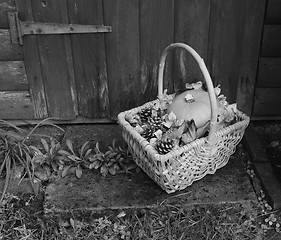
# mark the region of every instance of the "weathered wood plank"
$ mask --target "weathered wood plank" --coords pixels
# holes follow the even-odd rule
[[[78,116],[77,118],[70,120],[60,120],[50,119],[46,121],[46,124],[68,125],[83,124],[117,124],[115,120],[113,120],[105,118],[94,118],[94,119],[83,117]],[[17,126],[35,125],[41,122],[43,120],[39,119],[28,119],[23,120],[9,120],[9,122]]]
[[[34,112],[35,118],[39,119],[48,117],[46,98],[45,95],[41,69],[41,64],[39,56],[39,53],[37,45],[37,41],[36,36],[28,36],[23,38],[23,44],[24,59],[27,76],[28,82],[29,84],[31,97],[33,102]],[[23,1],[19,0],[16,0],[17,7],[20,16],[20,20],[25,21],[33,21],[31,2],[30,0]]]
[[[277,87],[281,88],[281,58],[260,58],[259,61],[258,73],[256,86],[259,87]]]
[[[236,91],[238,83],[239,68],[241,60],[243,43],[242,45],[246,17],[247,1],[243,0],[211,0],[211,8],[208,52],[208,69],[210,70],[211,76],[215,85],[221,84],[222,91],[230,102],[236,101]]]
[[[281,25],[264,25],[263,37],[262,44],[261,55],[264,57],[277,57],[281,56]]]
[[[253,115],[256,116],[281,116],[281,88],[256,88],[255,95],[255,97],[253,109]]]
[[[10,34],[9,30],[5,29],[0,29],[0,61],[10,61],[23,60],[23,47],[18,45],[14,45],[11,43]]]
[[[109,117],[109,100],[108,95],[107,72],[106,66],[105,43],[104,34],[100,33],[95,34],[76,34],[71,36],[72,50],[73,54],[74,68],[76,83],[76,87],[78,103],[79,115],[91,118]],[[103,11],[102,0],[86,0],[82,1],[78,0],[68,0],[68,14],[70,23],[77,24],[82,24],[103,25]]]
[[[13,91],[28,90],[28,84],[25,71],[24,62],[22,61],[0,61],[0,91]]]
[[[47,103],[48,113],[50,117],[53,117],[65,119],[74,119],[77,113],[76,93],[74,77],[73,64],[71,52],[70,37],[65,35],[64,36],[56,35],[50,35],[46,36],[37,36],[37,41],[39,52],[39,56],[41,64],[41,69]],[[43,22],[48,22],[67,23],[68,19],[66,1],[47,0],[42,2],[36,0],[32,0],[32,8],[34,21]]]
[[[170,44],[173,43],[174,37],[174,0],[157,0],[155,1],[145,0],[140,2],[140,73],[140,78],[141,88],[139,89],[141,97],[141,104],[157,98],[157,85],[158,67],[162,51]],[[173,90],[174,80],[172,77],[173,53],[172,53],[167,57],[164,78],[164,86],[170,90]]]
[[[16,11],[15,0],[0,0],[0,28],[4,29],[8,29],[9,28],[9,24],[7,16],[7,12],[10,11]]]
[[[29,35],[44,35],[65,34],[76,34],[95,33],[110,32],[111,30],[110,26],[92,25],[86,24],[82,25],[78,24],[60,23],[53,23],[33,22],[21,22],[20,27],[21,32],[22,36]]]
[[[281,1],[279,0],[268,0],[267,3],[265,19],[265,23],[270,24],[281,24]]]
[[[131,1],[119,0],[114,1],[108,0],[104,0],[104,22],[107,24],[111,24],[113,29],[112,33],[105,35],[106,41],[107,66],[108,72],[110,108],[111,115],[114,119],[119,112],[137,106],[140,101],[139,60],[139,0],[129,0]]]
[[[238,81],[237,96],[236,98],[238,109],[249,115],[251,115],[254,98],[255,85],[256,81],[257,69],[261,40],[265,7],[266,3],[266,0],[262,0],[258,1],[254,0],[247,0],[246,12],[246,16],[244,24],[244,28],[241,53],[242,52],[240,65],[238,67],[239,74]]]
[[[208,43],[209,31],[210,9],[210,0],[193,0],[189,1],[181,0],[175,0],[175,42],[181,42],[186,43],[196,50],[201,57],[207,62],[207,55]],[[174,65],[175,73],[175,79],[182,81],[182,88],[186,82],[191,83],[197,81],[204,81],[203,76],[196,62],[192,56],[184,50],[176,51],[176,56]]]
[[[27,91],[19,91],[17,92],[9,91],[7,92],[0,92],[0,119],[30,119],[34,118],[33,106],[32,105],[29,92]]]

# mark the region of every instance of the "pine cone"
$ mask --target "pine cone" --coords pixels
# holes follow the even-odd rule
[[[165,139],[167,140],[162,140],[158,143],[156,147],[159,153],[160,154],[164,154],[162,155],[166,154],[172,150],[174,146],[174,141],[170,139]]]
[[[148,141],[153,137],[155,130],[153,127],[150,126],[144,130],[145,131],[141,133],[141,136],[148,140]]]
[[[163,118],[161,117],[165,115],[165,111],[163,109],[159,108],[157,110],[157,116],[161,118]]]
[[[147,122],[148,120],[151,116],[152,112],[151,108],[144,108],[146,109],[142,109],[138,114],[139,116],[141,121],[143,122]]]
[[[157,130],[162,128],[161,127],[162,122],[163,122],[161,117],[159,116],[152,116],[154,117],[150,117],[148,120],[148,124],[155,129],[156,132]]]

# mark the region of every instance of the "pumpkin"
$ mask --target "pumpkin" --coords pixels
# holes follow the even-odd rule
[[[167,110],[168,114],[169,113],[173,112],[179,120],[183,119],[184,120],[190,121],[193,119],[197,128],[198,129],[204,126],[211,118],[211,109],[209,97],[208,92],[205,91],[201,88],[198,89],[188,90],[182,93],[175,97],[169,106]]]

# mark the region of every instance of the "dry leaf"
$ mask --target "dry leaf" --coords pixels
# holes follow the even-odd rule
[[[185,101],[189,103],[196,101],[194,100],[194,96],[191,94],[187,93],[185,97]]]
[[[197,138],[197,134],[196,133],[197,131],[195,123],[192,119],[191,121],[190,121],[186,123],[187,125],[186,131],[182,134],[181,140],[186,144],[187,144],[193,141]]]
[[[175,94],[168,95],[167,93],[167,89],[165,89],[163,94],[159,95],[158,97],[160,105],[160,108],[164,110],[168,108],[173,99]]]
[[[160,130],[157,130],[154,134],[154,135],[157,139],[161,139],[163,134],[162,130],[158,129]]]
[[[193,83],[191,84],[194,90],[197,90],[202,89],[203,84],[202,81],[197,81],[199,82]]]
[[[164,134],[163,139],[175,139],[173,140],[181,138],[182,134],[186,131],[187,126],[187,122],[185,121],[183,121],[182,125],[176,128],[172,128],[170,129]]]
[[[127,215],[126,214],[123,210],[122,212],[120,212],[117,216],[117,218],[121,218]]]
[[[163,124],[166,128],[171,128],[172,125],[175,124],[177,120],[176,115],[172,112],[171,112],[166,116],[165,121]]]

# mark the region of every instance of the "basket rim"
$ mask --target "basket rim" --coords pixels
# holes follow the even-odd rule
[[[140,106],[121,112],[117,115],[118,122],[121,126],[139,142],[148,154],[150,158],[157,162],[164,162],[181,154],[187,152],[196,147],[199,147],[208,142],[207,137],[202,137],[195,140],[185,145],[175,149],[164,155],[158,153],[156,149],[144,138],[142,137],[126,119],[126,115],[130,113],[135,113],[139,111],[144,108],[151,106],[159,101],[159,99],[157,99],[146,103]],[[229,126],[223,128],[216,131],[214,135],[214,141],[219,137],[230,133],[238,129],[245,128],[247,127],[250,121],[250,117],[241,111],[237,109],[237,114],[241,119],[241,121],[235,123]]]

